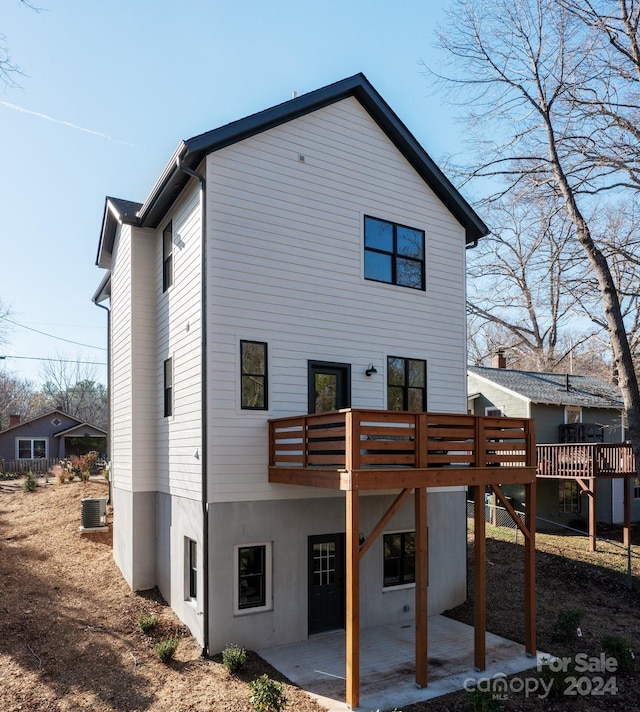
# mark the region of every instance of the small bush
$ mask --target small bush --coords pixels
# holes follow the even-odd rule
[[[543,658],[541,664],[538,674],[539,679],[543,681],[545,685],[549,690],[549,697],[552,698],[562,696],[567,688],[567,677],[575,677],[575,661],[572,657],[566,666],[551,665],[548,659]]]
[[[158,622],[157,614],[153,613],[151,614],[140,614],[137,619],[138,626],[143,633],[147,634],[154,629]]]
[[[237,672],[246,664],[247,654],[245,649],[237,645],[233,644],[228,646],[223,650],[222,655],[223,664],[232,675]]]
[[[565,642],[570,642],[578,637],[578,629],[584,617],[584,611],[580,609],[569,609],[558,612],[554,629],[554,637],[558,640]]]
[[[618,671],[625,673],[631,672],[634,667],[634,653],[632,647],[632,642],[629,637],[617,635],[610,635],[602,638],[601,642],[603,649],[607,655],[616,659],[618,664]]]
[[[157,643],[155,647],[155,650],[158,657],[163,663],[169,663],[173,658],[177,649],[179,641],[178,637],[173,637],[164,639]]]
[[[500,712],[503,708],[501,703],[497,698],[496,700],[490,691],[482,691],[475,689],[471,695],[470,708],[471,712]]]
[[[22,488],[25,493],[34,492],[38,486],[37,481],[32,471],[29,471],[23,483]]]
[[[257,712],[281,712],[286,703],[287,699],[283,692],[283,684],[273,680],[271,680],[265,673],[255,680],[249,683],[250,690],[249,701]]]

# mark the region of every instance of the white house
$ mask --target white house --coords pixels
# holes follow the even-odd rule
[[[109,306],[110,335],[111,451],[113,487],[115,559],[133,590],[156,586],[208,652],[215,653],[231,642],[254,649],[306,639],[309,635],[345,626],[345,557],[349,557],[344,488],[281,484],[282,476],[269,476],[269,420],[346,409],[466,414],[465,251],[488,230],[364,76],[359,74],[180,143],[143,204],[107,197],[96,264],[108,271],[93,299]],[[386,489],[362,494],[357,525],[363,537],[383,522],[360,568],[360,627],[412,620],[415,613],[414,553],[427,544],[415,536],[413,494],[394,508],[394,517],[383,517],[397,494]],[[463,602],[466,596],[465,491],[459,484],[428,490],[428,613],[437,613]],[[332,452],[331,426],[314,441],[327,459]]]

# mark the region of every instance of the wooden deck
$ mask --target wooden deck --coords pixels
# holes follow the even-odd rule
[[[526,483],[535,481],[536,456],[533,422],[526,419],[420,412],[409,412],[357,409],[346,409],[329,413],[304,415],[271,420],[269,424],[269,482],[350,490],[370,490],[400,487],[426,487]]]
[[[627,443],[573,443],[569,444],[538,444],[536,448],[537,454],[537,477],[572,477],[591,478],[611,478],[636,476],[635,460],[631,444]]]
[[[269,483],[329,488],[345,491],[346,591],[346,700],[353,709],[360,705],[360,561],[410,494],[414,492],[415,522],[415,680],[419,688],[428,684],[428,582],[427,513],[428,487],[469,486],[475,499],[474,515],[474,665],[478,671],[486,667],[486,579],[485,492],[488,485],[514,519],[524,536],[524,593],[525,651],[532,656],[536,655],[535,565],[536,453],[533,420],[436,413],[351,409],[276,419],[269,421]],[[360,491],[399,489],[398,495],[363,542],[360,538]],[[524,483],[526,512],[523,523],[501,491],[501,484]]]

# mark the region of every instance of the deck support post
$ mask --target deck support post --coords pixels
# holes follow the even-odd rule
[[[359,576],[360,570],[359,533],[359,492],[355,490],[347,490],[346,495],[346,702],[353,710],[359,706],[360,688],[360,615]]]
[[[416,683],[420,688],[425,688],[428,682],[428,562],[427,489],[422,488],[415,488],[415,629]]]
[[[623,508],[623,543],[625,547],[629,547],[631,540],[630,534],[631,514],[631,506],[630,502],[631,498],[631,483],[630,479],[625,477],[623,481],[624,483]]]
[[[525,617],[525,648],[527,654],[533,656],[537,654],[536,643],[536,600],[535,577],[535,541],[536,519],[536,483],[525,484],[525,526],[530,534],[525,537],[524,545],[525,561],[524,579]]]
[[[589,551],[595,552],[597,547],[596,536],[596,482],[594,478],[589,478],[589,484],[590,492],[588,496],[589,500],[589,512],[588,516],[589,536]]]
[[[485,516],[485,495],[483,486],[473,486],[474,506],[474,666],[478,672],[486,668],[486,557]]]

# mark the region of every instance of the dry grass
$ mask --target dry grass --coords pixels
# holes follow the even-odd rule
[[[0,481],[0,711],[5,712],[121,712],[131,710],[157,712],[251,712],[248,682],[265,672],[275,679],[283,678],[256,655],[250,654],[244,669],[236,676],[231,676],[219,660],[203,660],[200,647],[157,594],[140,595],[130,592],[111,556],[111,532],[80,535],[81,498],[106,496],[106,482],[50,484],[39,487],[33,494],[22,493],[21,481]],[[158,660],[153,647],[158,640],[175,635],[181,639],[173,662],[167,666]],[[303,712],[320,712],[320,708],[300,689],[286,685],[289,708]],[[136,622],[141,613],[155,613],[160,621],[151,635],[142,634]]]
[[[22,492],[20,481],[0,482],[0,712],[121,712],[131,710],[157,712],[250,712],[248,682],[265,672],[279,681],[284,679],[255,654],[250,654],[246,665],[238,676],[231,676],[219,659],[203,660],[199,646],[157,594],[136,595],[129,590],[114,563],[111,550],[111,532],[81,536],[79,530],[82,497],[106,496],[106,482],[46,484],[31,494]],[[601,638],[607,634],[631,635],[636,651],[640,651],[639,571],[637,558],[633,593],[625,589],[625,556],[616,548],[590,555],[583,538],[542,535],[538,536],[538,648],[558,654],[583,652],[595,656],[601,652]],[[522,546],[513,544],[513,533],[490,529],[487,545],[488,597],[488,630],[508,638],[523,641]],[[622,710],[640,709],[637,690],[640,677],[636,672],[618,677],[618,696],[540,699],[511,694],[493,710]],[[557,613],[571,609],[583,609],[582,637],[559,643],[554,634]],[[472,710],[470,693],[462,692],[406,708],[404,712]],[[287,683],[288,709],[300,712],[320,712],[320,708],[302,691]],[[153,648],[159,639],[176,635],[181,640],[174,660],[169,666],[158,661]],[[136,623],[140,614],[157,614],[159,623],[150,635],[143,634]],[[449,614],[469,624],[473,620],[472,596],[467,603]]]

